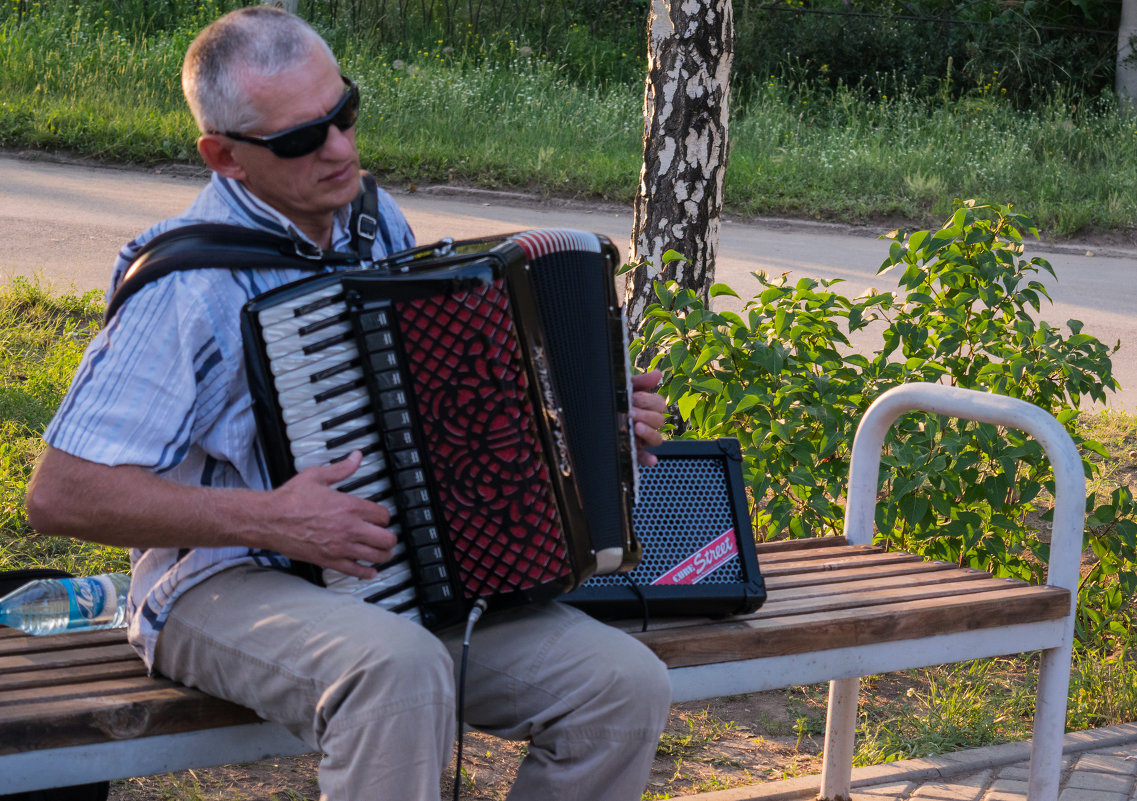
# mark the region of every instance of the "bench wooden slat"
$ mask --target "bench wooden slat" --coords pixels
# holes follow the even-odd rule
[[[0,675],[8,673],[33,669],[59,668],[107,662],[115,662],[137,656],[133,649],[125,642],[125,632],[118,631],[118,643],[47,651],[34,651],[25,654],[13,653],[9,655],[0,656]]]
[[[915,564],[921,561],[919,557],[905,552],[884,552],[878,551],[852,552],[846,550],[821,560],[788,560],[771,565],[759,564],[762,576],[773,577],[803,573],[815,574],[858,567],[893,566],[900,564]]]
[[[842,577],[834,581],[815,581],[803,586],[779,587],[767,587],[768,597],[762,609],[790,601],[804,601],[836,595],[846,595],[878,589],[925,586],[932,587],[937,585],[973,582],[991,580],[991,576],[983,572],[963,569],[947,569],[936,571],[891,573],[881,574],[866,570],[855,578]],[[1006,580],[1000,579],[1004,586],[1011,586]],[[1027,586],[1023,581],[1015,586]]]
[[[880,567],[849,571],[823,572],[802,582],[800,586],[781,587],[778,581],[766,583],[769,593],[766,603],[756,612],[727,619],[691,616],[675,617],[654,617],[649,619],[649,629],[691,629],[778,615],[806,614],[836,608],[856,609],[877,605],[882,601],[892,603],[904,599],[880,597],[880,591],[907,589],[910,599],[943,595],[961,595],[1013,588],[1028,588],[1027,583],[1006,579],[993,579],[985,572],[969,568],[959,568],[943,563],[935,563],[937,569],[922,571],[900,571]],[[625,631],[638,633],[642,627],[642,619],[612,622]]]
[[[131,657],[116,661],[48,669],[37,669],[0,674],[0,707],[4,706],[7,692],[22,689],[70,683],[89,685],[93,682],[104,680],[146,675],[145,667],[131,650]]]
[[[893,585],[864,586],[854,590],[843,586],[829,588],[829,592],[816,591],[806,598],[791,594],[769,600],[760,609],[744,618],[749,620],[825,612],[864,609],[879,605],[934,598],[948,598],[990,591],[1000,591],[1008,588],[1007,581],[1002,579],[964,577],[957,581],[941,583],[904,583]]]
[[[0,657],[13,653],[46,652],[86,646],[94,644],[121,642],[123,638],[121,629],[109,629],[93,631],[82,631],[30,637],[23,632],[12,628],[0,625]]]
[[[874,554],[889,553],[880,547],[865,545],[849,545],[845,544],[826,547],[801,550],[785,550],[759,556],[760,564],[762,568],[778,566],[788,563],[814,563],[852,556],[864,556]],[[905,553],[899,550],[891,553]]]
[[[124,696],[140,692],[157,691],[173,688],[185,688],[181,684],[162,677],[149,677],[144,674],[117,678],[110,675],[100,677],[97,682],[85,683],[68,682],[51,685],[43,685],[9,690],[0,695],[0,701],[7,707],[64,702],[81,699],[95,693],[102,697]]]
[[[78,702],[74,700],[3,707],[0,716],[0,754],[160,735],[256,722],[260,720],[251,710],[217,699],[195,690],[170,683],[115,696],[91,695]]]
[[[1062,588],[1029,586],[946,598],[941,597],[859,608],[771,618],[732,618],[719,622],[694,626],[669,626],[638,633],[631,623],[628,628],[671,668],[811,652],[821,647],[831,649],[918,638],[932,632],[943,634],[1036,621],[1061,619],[1069,613],[1069,592]]]
[[[857,581],[869,578],[940,573],[960,569],[955,566],[944,562],[898,562],[893,564],[856,566],[842,569],[813,572],[792,573],[770,576],[763,574],[767,591],[779,592],[822,584],[829,584],[847,581]],[[979,571],[975,571],[982,575],[987,575]]]
[[[847,537],[841,536],[829,536],[779,540],[756,543],[756,550],[760,559],[769,554],[773,554],[785,551],[803,551],[818,548],[824,548],[848,545]]]

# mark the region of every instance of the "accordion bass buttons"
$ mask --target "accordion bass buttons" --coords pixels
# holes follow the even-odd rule
[[[376,374],[380,374],[386,371],[390,371],[398,366],[397,358],[393,350],[385,350],[369,354],[368,359],[372,372]]]
[[[411,543],[416,549],[424,549],[432,546],[436,546],[440,541],[439,533],[436,526],[431,525],[426,526],[420,526],[410,530],[409,535]]]
[[[359,313],[358,317],[360,330],[369,331],[390,331],[391,327],[388,307],[385,305],[381,307],[373,307],[366,309]],[[358,302],[359,298],[357,292],[351,292],[347,294],[351,300]]]
[[[430,507],[423,507],[421,508],[405,510],[404,521],[409,528],[416,528],[422,526],[432,526],[437,523],[433,511]]]
[[[421,464],[421,458],[417,449],[406,449],[404,450],[398,450],[391,453],[391,458],[396,468],[400,470],[411,467],[417,466]]]
[[[435,544],[434,546],[424,547],[416,549],[418,556],[420,565],[432,565],[444,563],[445,559],[442,548]]]
[[[449,602],[454,600],[454,594],[451,585],[447,582],[440,582],[433,584],[424,586],[422,589],[424,597],[427,603],[438,604]]]
[[[395,489],[395,503],[402,522],[403,536],[419,575],[417,585],[425,604],[440,603],[452,600],[451,579],[435,521],[422,458],[412,430],[413,421],[401,367],[396,352],[388,301],[375,305],[363,303],[354,320],[376,392],[374,396]]]

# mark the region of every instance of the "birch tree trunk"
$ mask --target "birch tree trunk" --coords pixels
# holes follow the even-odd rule
[[[642,265],[629,275],[624,292],[630,327],[637,330],[646,306],[654,301],[654,281],[674,280],[707,296],[714,276],[728,147],[729,80],[734,50],[732,0],[653,0],[648,23],[649,54],[644,104],[644,161],[635,202],[630,261]],[[689,259],[662,265],[662,255],[672,249]]]
[[[1137,35],[1137,0],[1123,0],[1119,29],[1115,81],[1115,89],[1120,105],[1130,111],[1137,109],[1137,63],[1134,63],[1135,52],[1131,44],[1131,39]]]

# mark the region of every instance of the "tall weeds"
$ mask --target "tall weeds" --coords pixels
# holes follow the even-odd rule
[[[42,449],[41,433],[60,403],[86,345],[98,328],[102,309],[101,292],[58,295],[33,282],[18,278],[0,288],[0,570],[45,565],[81,574],[93,574],[127,567],[125,551],[64,538],[36,536],[27,525],[24,503],[25,489],[35,460]]]
[[[727,183],[727,204],[752,214],[795,214],[857,222],[888,215],[921,221],[950,214],[955,198],[1011,198],[1034,209],[1045,233],[1064,237],[1088,226],[1128,229],[1137,221],[1137,172],[1128,166],[1137,154],[1137,119],[1120,113],[1109,96],[1082,103],[1055,86],[1045,103],[1033,110],[1017,110],[995,92],[979,93],[958,100],[942,97],[917,97],[902,86],[874,102],[855,87],[839,86],[833,91],[771,79],[744,92],[748,99],[737,112],[732,131],[731,163]]]
[[[736,84],[726,191],[727,210],[743,214],[792,215],[857,223],[888,216],[927,226],[949,212],[955,198],[997,199],[1033,209],[1044,235],[1062,237],[1090,228],[1132,230],[1137,218],[1137,120],[1119,113],[1110,95],[1087,101],[1056,86],[1031,110],[1017,110],[994,82],[979,84],[960,97],[944,76],[943,91],[918,93],[898,78],[874,77],[871,90],[837,82],[834,88],[796,79],[789,76]],[[642,158],[642,86],[638,77],[644,56],[606,44],[575,44],[544,53],[507,35],[379,46],[342,28],[327,28],[347,71],[364,89],[365,112],[356,131],[365,166],[392,182],[412,184],[453,181],[631,202]],[[184,48],[199,28],[226,8],[211,0],[160,28],[118,25],[124,18],[94,4],[50,15],[29,4],[21,14],[0,12],[0,147],[68,150],[97,158],[147,164],[172,161],[197,163],[194,126],[180,96],[179,71]],[[156,5],[133,0],[140,15],[157,14]]]

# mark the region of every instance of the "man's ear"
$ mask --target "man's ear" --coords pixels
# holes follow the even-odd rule
[[[225,177],[241,180],[245,179],[245,171],[234,156],[232,140],[218,134],[205,134],[198,138],[197,145],[199,153],[208,167],[213,171]]]

